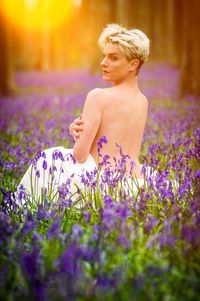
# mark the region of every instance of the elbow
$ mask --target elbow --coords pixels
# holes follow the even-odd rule
[[[87,157],[87,155],[80,151],[78,151],[75,149],[73,149],[73,155],[75,159],[78,163],[84,163],[86,161]]]
[[[79,163],[84,163],[85,162],[87,158],[85,158],[74,155],[74,157],[78,164]]]

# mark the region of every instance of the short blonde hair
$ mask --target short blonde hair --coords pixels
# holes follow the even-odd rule
[[[141,31],[137,29],[127,29],[117,24],[108,24],[104,29],[101,34],[99,38],[98,43],[101,49],[103,49],[104,45],[107,43],[115,43],[119,45],[121,49],[121,50],[129,61],[136,58],[140,61],[140,67],[147,59],[149,54],[150,42],[150,41],[146,35]]]

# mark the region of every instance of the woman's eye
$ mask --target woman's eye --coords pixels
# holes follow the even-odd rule
[[[115,57],[111,57],[111,61],[116,61],[118,59]]]

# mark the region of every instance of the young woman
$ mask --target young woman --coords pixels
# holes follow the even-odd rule
[[[142,167],[138,161],[147,115],[148,101],[139,89],[137,76],[142,65],[147,59],[149,54],[149,40],[143,32],[137,29],[127,29],[115,24],[109,24],[102,32],[99,39],[99,43],[103,56],[101,64],[103,79],[112,83],[110,88],[95,89],[89,92],[86,99],[81,117],[77,118],[70,126],[69,131],[75,141],[73,149],[66,149],[62,147],[56,147],[48,149],[41,153],[31,165],[28,169],[21,181],[18,190],[23,187],[26,191],[39,197],[41,196],[42,190],[51,188],[55,191],[68,180],[73,173],[71,186],[75,187],[83,185],[80,179],[81,173],[94,170],[99,165],[98,146],[98,141],[102,136],[106,136],[107,142],[101,150],[102,156],[106,154],[110,156],[110,168],[114,168],[116,160],[120,158],[119,148],[115,144],[120,146],[124,154],[128,155],[132,159],[127,163],[127,170],[130,170],[130,161],[134,161],[135,165],[132,171],[132,176],[137,177],[141,186],[143,183],[143,176],[141,172]],[[70,154],[75,158],[76,164],[73,163]]]

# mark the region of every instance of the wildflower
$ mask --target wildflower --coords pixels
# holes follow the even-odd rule
[[[195,175],[195,179],[200,179],[200,169],[198,169],[197,171],[196,169]]]
[[[64,158],[62,152],[58,150],[55,150],[52,155],[53,160],[56,160],[61,159],[59,160],[64,161]]]
[[[100,152],[103,146],[103,144],[109,143],[108,142],[107,137],[105,136],[104,136],[100,137],[100,138],[97,142],[98,147],[97,150],[98,154],[101,156]]]
[[[16,164],[13,162],[5,162],[5,168],[8,170],[14,170],[16,168]]]
[[[43,219],[47,217],[47,212],[45,207],[41,205],[39,205],[37,213],[37,217],[39,220]]]
[[[85,210],[83,212],[83,216],[86,223],[90,222],[91,215],[90,212],[89,212]]]
[[[69,153],[65,155],[65,160],[68,161],[72,161],[73,163],[74,164],[78,163],[77,162],[74,156],[72,155],[74,154]]]
[[[83,234],[84,233],[82,227],[80,225],[76,224],[75,223],[72,227],[72,235],[75,237],[80,238]]]
[[[146,218],[146,220],[144,224],[144,227],[147,232],[151,232],[154,227],[159,223],[159,221],[156,217],[151,214],[148,214]]]
[[[44,160],[42,166],[45,171],[47,168],[47,162],[48,161]]]
[[[72,242],[64,251],[60,259],[60,270],[68,275],[74,279],[76,279],[79,275],[79,278],[81,278],[80,276],[81,272],[80,265],[80,259],[82,258],[83,254],[82,250],[79,245],[75,242]]]
[[[48,238],[51,239],[52,239],[54,235],[55,237],[59,235],[60,231],[60,226],[59,228],[60,224],[60,220],[58,216],[51,225],[47,232]]]

